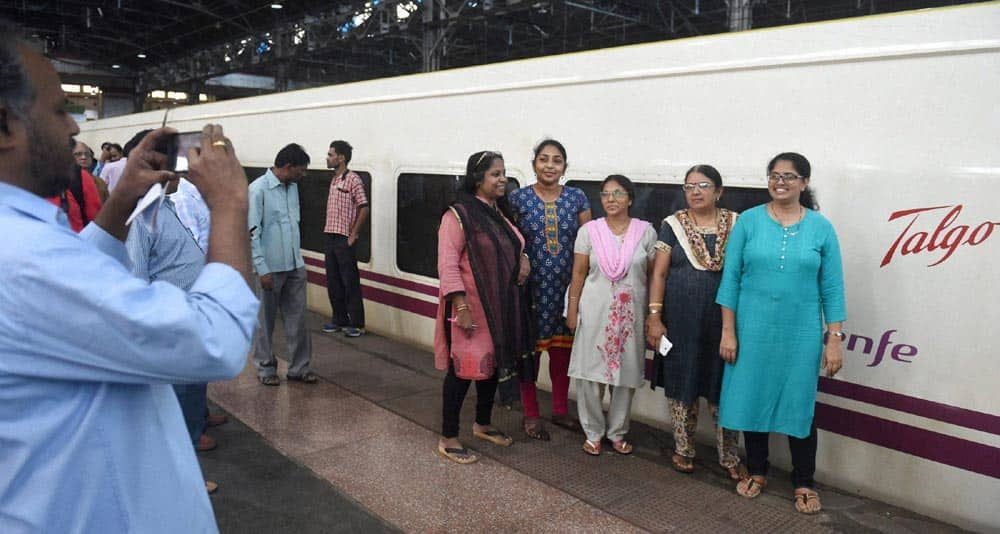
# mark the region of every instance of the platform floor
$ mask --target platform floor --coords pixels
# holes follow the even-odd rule
[[[355,339],[320,332],[321,317],[310,316],[313,339],[313,369],[322,379],[315,385],[282,382],[280,388],[259,385],[250,362],[238,379],[209,386],[210,400],[237,420],[209,432],[220,441],[219,449],[200,455],[205,476],[221,484],[212,499],[222,532],[472,532],[872,532],[903,533],[960,532],[957,528],[906,510],[820,486],[825,511],[809,518],[793,511],[787,473],[773,472],[763,496],[752,501],[739,497],[709,448],[699,449],[696,474],[686,476],[670,469],[671,438],[664,430],[634,423],[630,438],[637,448],[632,456],[619,456],[610,451],[595,459],[579,450],[584,437],[549,425],[552,442],[529,441],[520,429],[521,412],[496,408],[493,423],[516,439],[512,448],[501,448],[471,437],[475,388],[471,388],[463,412],[461,441],[481,454],[479,463],[461,467],[434,454],[440,425],[441,372],[433,369],[431,354],[373,334]],[[549,404],[547,393],[539,392],[544,415]]]

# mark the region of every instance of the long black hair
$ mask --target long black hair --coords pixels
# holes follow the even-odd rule
[[[811,165],[805,156],[794,152],[783,152],[773,157],[768,164],[767,169],[769,175],[778,161],[787,161],[792,164],[798,174],[804,179],[809,179],[811,176]],[[812,191],[807,184],[805,189],[800,193],[799,200],[800,204],[808,209],[818,210],[819,208]]]

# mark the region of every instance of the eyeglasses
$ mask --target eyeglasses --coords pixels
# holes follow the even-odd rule
[[[615,190],[613,191],[601,191],[600,194],[601,198],[605,199],[612,198],[616,200],[622,200],[628,197],[628,192],[621,190]]]
[[[80,157],[89,155],[89,153],[87,152],[74,152],[71,154],[75,157]]]
[[[711,182],[699,182],[697,183],[686,183],[682,185],[682,189],[686,192],[690,192],[695,190],[697,188],[703,190],[707,190],[713,187],[715,185]]]
[[[780,182],[791,183],[804,177],[793,173],[770,173],[768,176],[768,180],[772,182]]]
[[[503,158],[502,154],[497,151],[484,151],[475,163],[474,167],[478,167],[482,163],[485,158],[490,157],[491,159],[495,157]]]

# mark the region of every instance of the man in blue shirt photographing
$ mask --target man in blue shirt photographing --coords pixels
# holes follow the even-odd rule
[[[221,127],[208,124],[202,131],[200,151],[190,150],[190,178],[211,209],[211,236],[205,266],[188,292],[163,281],[149,283],[130,274],[124,241],[130,229],[124,223],[140,197],[154,184],[174,177],[160,168],[165,158],[152,149],[171,129],[152,131],[132,152],[120,181],[100,213],[79,235],[72,232],[59,208],[43,199],[67,187],[77,126],[66,110],[58,75],[48,61],[20,37],[20,29],[0,19],[0,229],[0,420],[0,532],[216,532],[217,528],[200,470],[171,384],[231,379],[243,368],[259,305],[251,290],[246,177]]]

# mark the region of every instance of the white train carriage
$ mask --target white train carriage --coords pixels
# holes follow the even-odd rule
[[[846,366],[836,379],[821,378],[816,420],[821,431],[818,480],[971,528],[1000,530],[1000,412],[995,389],[1000,370],[992,327],[1000,321],[1000,289],[989,267],[1000,263],[1000,56],[1000,3],[983,4],[688,39],[364,82],[181,108],[171,112],[171,125],[185,132],[212,121],[223,124],[252,180],[270,165],[277,150],[291,140],[303,144],[313,157],[313,170],[301,189],[303,246],[310,272],[310,307],[328,314],[321,254],[323,217],[329,173],[322,170],[329,141],[344,137],[356,147],[351,168],[363,172],[371,190],[372,220],[361,241],[362,279],[370,330],[427,348],[431,345],[436,300],[436,227],[469,153],[483,148],[503,151],[509,174],[523,185],[531,182],[531,147],[546,135],[562,140],[569,150],[568,180],[593,194],[599,180],[609,173],[624,173],[640,184],[635,215],[656,221],[680,206],[683,172],[694,163],[711,163],[724,173],[729,205],[741,208],[765,200],[765,163],[778,151],[797,150],[812,160],[818,201],[839,232],[845,264],[848,308]],[[141,128],[159,126],[163,112],[151,112],[87,123],[79,137],[94,146],[105,140],[124,141]],[[668,423],[663,393],[645,388],[636,395],[635,417],[665,427]],[[789,465],[784,446],[774,447],[775,463]],[[703,421],[702,438],[710,442],[710,421]]]

